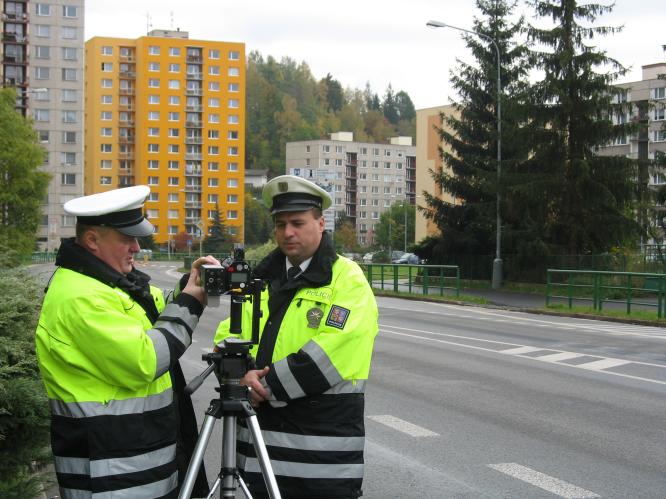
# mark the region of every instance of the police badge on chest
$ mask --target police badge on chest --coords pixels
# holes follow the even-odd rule
[[[313,307],[306,312],[306,316],[308,323],[308,328],[318,328],[321,321],[323,317],[323,311],[317,307]]]

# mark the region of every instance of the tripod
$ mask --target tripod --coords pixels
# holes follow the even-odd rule
[[[270,499],[281,499],[281,497],[255,413],[248,400],[248,388],[239,384],[239,380],[251,366],[252,362],[249,351],[252,342],[231,337],[226,339],[219,351],[201,356],[211,365],[188,386],[185,391],[191,393],[197,389],[208,375],[215,371],[221,384],[215,389],[220,393],[220,397],[212,400],[206,414],[200,435],[198,440],[178,499],[186,499],[190,497],[203,457],[217,419],[223,419],[223,441],[221,470],[207,498],[212,498],[218,487],[222,486],[221,497],[234,499],[237,481],[247,499],[251,499],[250,491],[239,474],[236,464],[236,417],[244,418],[251,433],[255,450],[269,495]]]
[[[221,469],[208,497],[212,498],[218,487],[222,486],[221,497],[230,499],[235,497],[237,481],[247,499],[252,499],[249,489],[239,474],[236,464],[236,430],[237,418],[244,418],[251,433],[255,450],[270,499],[282,499],[280,494],[257,419],[256,414],[249,402],[249,392],[247,387],[240,385],[240,380],[248,370],[253,368],[253,360],[249,353],[250,347],[259,341],[260,296],[263,284],[258,278],[243,284],[227,271],[226,277],[237,286],[230,290],[231,298],[229,333],[240,335],[242,331],[242,304],[251,297],[253,307],[252,318],[252,342],[234,337],[226,338],[218,351],[201,356],[210,366],[185,388],[185,393],[192,394],[211,373],[215,372],[219,385],[216,389],[220,394],[219,398],[212,400],[208,409],[178,499],[188,499],[191,494],[198,472],[216,420],[223,419],[223,436]],[[236,268],[248,269],[247,264],[241,262]],[[237,260],[242,260],[242,253],[238,253]],[[229,268],[235,267],[239,262],[233,262]],[[241,272],[236,271],[235,276],[240,276]]]

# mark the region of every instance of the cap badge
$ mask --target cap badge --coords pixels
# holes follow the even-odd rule
[[[286,182],[278,182],[278,188],[279,192],[284,193],[288,192],[289,188],[288,187],[288,183]]]

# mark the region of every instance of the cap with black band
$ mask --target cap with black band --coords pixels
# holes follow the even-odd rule
[[[330,195],[323,189],[314,183],[300,177],[292,175],[282,175],[271,180],[263,187],[262,196],[265,205],[269,207],[272,215],[283,212],[291,212],[306,211],[315,208],[322,210],[326,210],[332,203]]]
[[[150,193],[150,187],[143,185],[139,185],[76,198],[65,203],[64,207],[65,213],[77,216],[77,223],[94,226],[102,226],[109,227],[129,236],[136,237],[148,236],[154,233],[154,226],[147,220],[142,211],[143,204]]]

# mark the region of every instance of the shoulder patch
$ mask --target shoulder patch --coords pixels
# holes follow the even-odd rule
[[[346,322],[350,314],[350,310],[336,305],[333,305],[330,310],[325,324],[339,329],[343,329]]]

